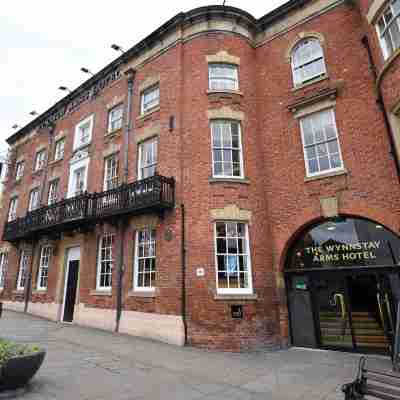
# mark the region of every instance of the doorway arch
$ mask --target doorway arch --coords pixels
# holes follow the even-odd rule
[[[386,353],[390,351],[394,333],[396,304],[400,299],[400,238],[380,223],[364,218],[349,216],[340,216],[333,219],[327,219],[311,224],[299,232],[287,250],[285,262],[285,273],[292,343],[300,346],[341,349],[341,350]]]

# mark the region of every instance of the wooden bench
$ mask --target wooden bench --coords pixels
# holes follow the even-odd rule
[[[360,400],[365,398],[365,396],[369,396],[385,400],[400,400],[400,375],[395,375],[387,372],[368,369],[365,366],[366,361],[365,357],[360,358],[358,373],[356,380],[351,383],[342,386],[342,390],[345,395],[345,400]]]

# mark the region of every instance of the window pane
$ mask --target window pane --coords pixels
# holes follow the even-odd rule
[[[225,258],[225,256],[223,255],[219,255],[217,258],[218,267],[218,271],[226,271]]]
[[[228,249],[228,253],[238,254],[237,253],[237,239],[228,239],[227,243]]]
[[[304,136],[304,143],[306,146],[309,145],[314,144],[314,136],[311,127],[306,129],[303,128]]]
[[[215,162],[219,161],[220,163],[222,160],[222,151],[218,150],[213,150],[213,154],[214,160]]]
[[[316,146],[311,146],[306,148],[306,153],[307,159],[317,158],[316,157]]]
[[[223,175],[223,169],[222,162],[215,162],[214,165],[214,175]]]
[[[309,169],[309,173],[314,173],[318,172],[318,164],[317,159],[312,159],[308,160]]]
[[[224,176],[232,176],[233,174],[233,168],[232,163],[223,163],[223,168]]]
[[[331,164],[331,168],[338,168],[342,167],[342,163],[339,154],[335,154],[330,157]]]
[[[225,223],[217,223],[216,226],[217,237],[225,237],[226,235],[226,227]]]
[[[245,238],[246,236],[246,231],[245,224],[241,223],[237,223],[236,225],[237,227],[237,236],[240,237]]]
[[[335,140],[328,143],[328,149],[330,154],[337,153],[339,152],[339,149],[337,140]]]
[[[231,163],[232,161],[232,151],[230,150],[224,150],[223,153],[223,158],[224,162],[228,162]]]
[[[327,155],[327,147],[325,143],[323,144],[319,144],[317,147],[317,153],[319,157]]]
[[[217,252],[220,253],[226,253],[227,249],[226,244],[226,240],[224,239],[217,239]]]
[[[238,177],[242,176],[241,175],[241,167],[240,163],[233,163],[233,176]]]
[[[240,254],[244,254],[246,251],[246,243],[245,239],[239,239],[238,242],[238,251]]]
[[[229,125],[224,123],[222,126],[222,146],[230,148],[232,146],[231,135],[229,128]]]
[[[225,272],[218,272],[218,287],[221,288],[228,288],[228,284],[227,273]]]
[[[322,171],[330,169],[329,159],[328,157],[324,157],[319,159],[320,169]]]
[[[393,47],[396,49],[400,47],[400,35],[399,26],[396,21],[394,21],[389,28],[391,36],[393,43]]]

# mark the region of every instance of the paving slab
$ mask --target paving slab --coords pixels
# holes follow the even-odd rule
[[[38,343],[48,351],[45,362],[26,390],[0,393],[0,399],[53,400],[75,399],[90,400],[112,399],[117,400],[181,400],[237,400],[336,400],[344,398],[340,390],[342,384],[351,381],[355,376],[360,355],[348,353],[292,348],[288,350],[240,354],[211,351],[190,347],[178,347],[157,342],[69,324],[56,323],[21,313],[5,311],[0,322],[0,336],[21,342]],[[376,368],[390,370],[391,366],[389,357],[368,356],[368,364]]]

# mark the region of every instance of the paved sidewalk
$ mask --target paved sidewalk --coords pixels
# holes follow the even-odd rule
[[[246,354],[219,353],[189,347],[181,348],[156,342],[70,325],[58,324],[30,316],[6,311],[0,321],[0,336],[23,342],[39,343],[49,351],[44,364],[26,391],[0,394],[0,399],[9,398],[32,400],[68,399],[101,400],[105,399],[122,400],[181,400],[251,400],[288,399],[293,400],[344,399],[339,387],[344,383],[352,380],[355,375],[359,355],[335,352],[294,349],[283,351]],[[390,370],[390,359],[378,356],[369,358],[369,365]]]

